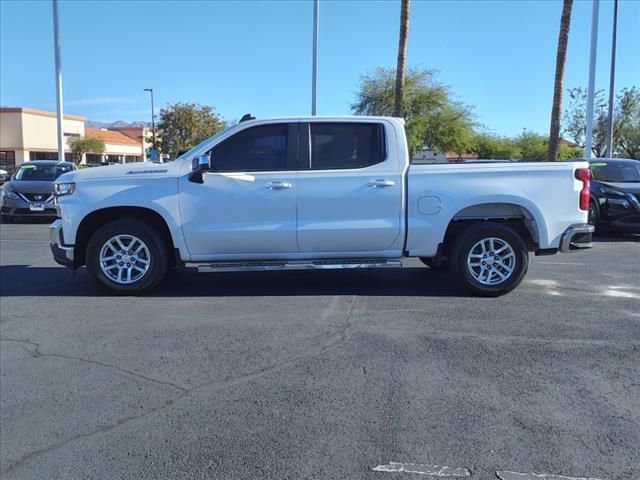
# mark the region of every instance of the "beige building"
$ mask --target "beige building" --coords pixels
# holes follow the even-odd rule
[[[0,169],[4,169],[11,173],[23,162],[35,160],[58,159],[56,113],[21,107],[0,109],[0,110]],[[69,138],[81,136],[98,138],[105,143],[106,150],[103,155],[86,154],[81,163],[96,164],[137,162],[145,160],[146,145],[145,138],[148,129],[142,127],[107,130],[85,128],[85,116],[64,115],[63,130],[65,141],[65,159],[71,161],[72,157],[67,142]]]
[[[105,144],[106,149],[104,154],[99,155],[90,153],[86,154],[83,163],[94,165],[120,163],[125,163],[138,162],[144,160],[144,152],[142,142],[119,131],[115,131],[106,129],[99,129],[85,128],[85,137],[97,138]]]

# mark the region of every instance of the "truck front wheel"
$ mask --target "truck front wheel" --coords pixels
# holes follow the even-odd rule
[[[86,253],[86,266],[91,277],[114,292],[124,294],[128,293],[133,294],[141,293],[152,289],[161,281],[167,271],[167,254],[166,245],[161,235],[152,227],[144,222],[134,219],[122,219],[108,223],[96,231],[88,242]]]
[[[516,231],[504,225],[497,223],[477,223],[460,232],[452,248],[451,262],[451,271],[457,281],[475,293],[485,296],[498,296],[508,293],[521,283],[528,269],[528,251],[524,241]]]

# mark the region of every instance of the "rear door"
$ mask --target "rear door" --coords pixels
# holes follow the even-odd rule
[[[325,256],[368,255],[390,253],[398,256],[402,248],[401,242],[403,175],[395,150],[395,141],[390,141],[389,132],[394,133],[381,122],[318,121],[300,124],[300,164],[298,176],[298,220],[297,239],[301,254],[319,254]]]
[[[282,123],[261,125],[247,128],[224,140],[210,151],[212,169],[203,175],[203,184],[190,182],[187,176],[180,178],[180,204],[185,241],[194,260],[204,260],[218,257],[227,258],[269,258],[298,253],[296,234],[296,199],[298,123]]]

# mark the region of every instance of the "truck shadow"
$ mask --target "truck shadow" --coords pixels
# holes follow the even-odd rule
[[[232,272],[198,273],[193,269],[170,273],[167,277],[155,290],[143,296],[152,297],[227,297],[292,296],[313,296],[336,295],[465,297],[470,296],[466,291],[454,286],[445,272],[437,272],[425,267],[367,270]],[[0,297],[58,297],[71,296],[78,297],[111,296],[110,292],[90,281],[84,268],[80,269],[75,276],[64,267],[33,267],[26,265],[0,265]]]

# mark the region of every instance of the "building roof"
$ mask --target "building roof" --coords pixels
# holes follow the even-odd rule
[[[52,112],[35,109],[24,107],[0,107],[0,113],[19,113],[35,115],[50,117],[56,117],[56,113]],[[77,115],[64,114],[64,119],[83,121],[85,120],[85,117]]]
[[[112,144],[131,145],[142,146],[142,143],[118,131],[97,129],[89,128],[85,128],[85,137],[90,137],[99,139],[105,143]]]

